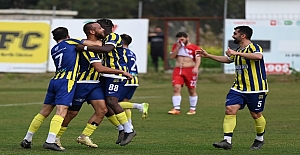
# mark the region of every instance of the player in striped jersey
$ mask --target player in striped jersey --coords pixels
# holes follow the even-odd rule
[[[76,85],[75,81],[77,77],[79,64],[78,65],[79,56],[76,50],[76,45],[84,42],[82,41],[84,40],[70,39],[67,28],[62,27],[58,27],[52,31],[53,38],[57,43],[51,50],[51,55],[53,60],[56,67],[56,71],[54,77],[50,81],[47,92],[42,109],[33,119],[30,125],[27,133],[20,145],[24,148],[31,148],[31,144],[32,138],[34,134],[39,128],[46,117],[48,117],[56,105],[56,113],[51,120],[49,132],[47,139],[43,146],[45,149],[49,149],[57,151],[62,151],[62,149],[53,142],[55,142],[55,138],[67,113],[68,107],[72,105],[72,102],[75,91]]]
[[[103,82],[103,86],[106,98],[105,100],[108,107],[108,111],[106,116],[109,120],[115,114],[116,120],[121,123],[124,128],[124,137],[119,145],[124,146],[131,142],[132,138],[136,135],[136,132],[132,129],[124,111],[122,107],[118,103],[119,98],[124,88],[124,85],[127,81],[126,77],[125,77],[120,74],[102,74],[101,78],[101,82]],[[77,49],[82,50],[86,50],[103,53],[104,57],[104,66],[125,71],[128,71],[127,64],[127,60],[124,56],[125,51],[122,44],[122,40],[119,34],[111,32],[114,25],[111,20],[107,19],[100,19],[96,21],[105,29],[105,39],[103,39],[103,46],[77,46]]]
[[[254,120],[256,131],[256,137],[253,144],[252,143],[251,149],[259,149],[263,146],[264,142],[264,138],[263,136],[265,132],[266,121],[262,114],[265,104],[265,100],[267,95],[268,89],[268,84],[266,76],[264,61],[263,56],[263,51],[261,47],[257,44],[251,42],[251,38],[253,31],[249,26],[238,26],[233,29],[235,30],[233,34],[234,43],[239,44],[240,47],[235,51],[229,48],[227,49],[226,54],[228,56],[217,56],[209,54],[204,50],[197,51],[201,57],[206,57],[222,63],[234,63],[236,71],[235,72],[236,77],[234,83],[231,88],[226,98],[226,107],[224,120],[223,125],[224,134],[224,138],[221,142],[215,143],[212,145],[218,148],[231,149],[232,147],[231,141],[233,134],[234,129],[236,125],[236,115],[238,110],[242,109],[247,105],[251,115]]]
[[[128,45],[132,42],[132,38],[128,35],[126,34],[122,34],[121,36],[123,44],[123,46],[126,50],[125,55],[126,56],[128,61],[127,64],[128,69],[130,74],[134,77],[126,83],[122,94],[121,95],[119,99],[119,103],[124,110],[131,126],[133,128],[132,124],[131,115],[131,109],[138,109],[142,114],[142,119],[145,119],[148,115],[148,110],[149,104],[147,103],[133,103],[129,102],[133,95],[139,85],[138,72],[138,67],[136,63],[137,58],[136,57],[135,53],[131,51],[128,47]],[[118,122],[116,121],[117,122],[112,121],[112,117],[114,117],[114,115],[109,118],[110,122],[115,125],[119,131],[118,141],[117,139],[116,144],[122,143],[121,142],[121,141],[124,135],[124,129],[122,125]]]
[[[102,62],[97,53],[92,52],[88,51],[84,51],[79,53],[80,59],[79,63],[80,65],[79,76],[78,74],[77,85],[73,101],[73,105],[69,107],[68,112],[66,118],[62,124],[59,134],[57,135],[56,142],[62,149],[64,149],[60,142],[60,138],[66,130],[69,123],[79,112],[84,102],[86,101],[94,107],[95,112],[88,121],[86,126],[81,135],[77,138],[77,142],[86,145],[90,147],[97,148],[98,146],[91,141],[90,137],[96,129],[98,125],[102,122],[103,118],[107,112],[104,95],[102,88],[102,84],[99,80],[99,73],[106,73],[121,74],[127,77],[131,78],[131,74],[127,72],[103,66]],[[96,42],[104,38],[104,29],[96,22],[89,22],[84,25],[83,30],[87,37],[87,41],[94,41]],[[98,44],[101,46],[101,42]]]

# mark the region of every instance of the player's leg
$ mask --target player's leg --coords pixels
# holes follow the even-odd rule
[[[221,141],[217,143],[214,143],[213,146],[217,148],[230,149],[232,148],[232,144],[231,142],[233,134],[233,132],[236,126],[236,115],[239,109],[243,109],[245,105],[244,102],[243,97],[242,95],[244,94],[231,90],[230,90],[226,98],[226,104],[225,115],[223,123],[223,125],[224,139]]]
[[[191,67],[189,68],[184,68],[183,71],[183,75],[185,78],[185,83],[188,89],[189,94],[189,98],[190,106],[189,112],[187,112],[188,115],[192,115],[196,114],[196,108],[198,100],[198,96],[196,90],[197,82],[198,78],[198,74],[194,74],[192,71],[193,68]]]
[[[122,124],[121,126],[121,124],[116,117],[116,115],[115,115],[113,110],[109,107],[107,107],[108,111],[105,115],[110,122],[118,129],[119,133],[116,143],[116,144],[120,144],[124,136],[124,128]]]
[[[46,97],[45,96],[44,104],[41,110],[33,119],[24,138],[21,142],[20,145],[24,148],[31,148],[31,143],[34,133],[39,129],[45,118],[47,118],[54,108],[54,105],[51,105],[51,103],[54,103],[55,98],[54,85],[53,80],[51,80],[48,87]]]
[[[262,93],[248,94],[247,97],[247,106],[254,121],[256,132],[256,137],[251,147],[249,148],[254,149],[261,149],[264,144],[264,136],[266,124],[266,121],[262,113],[264,109],[265,101],[267,95],[264,92]]]
[[[175,115],[180,114],[180,107],[182,98],[181,95],[181,89],[184,83],[184,79],[183,78],[180,74],[182,72],[182,68],[176,67],[173,72],[172,78],[173,92],[172,101],[173,107],[174,108],[169,111],[168,110],[168,114],[172,114]]]
[[[156,51],[151,49],[151,54],[152,62],[154,66],[155,71],[158,72],[158,55]]]
[[[56,136],[59,132],[64,119],[67,113],[68,107],[71,106],[75,91],[76,85],[75,81],[69,80],[57,80],[56,84],[55,82],[55,87],[57,87],[58,91],[55,102],[56,104],[56,113],[51,120],[50,125],[48,136],[43,146],[46,150],[47,149],[58,151],[63,151],[55,142]]]

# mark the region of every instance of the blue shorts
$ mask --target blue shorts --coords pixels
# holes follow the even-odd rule
[[[130,100],[132,97],[138,86],[124,86],[123,92],[120,97],[119,100],[119,102],[123,101],[125,98]]]
[[[73,105],[76,106],[81,105],[86,101],[88,102],[92,100],[104,100],[104,93],[102,89],[102,84],[100,83],[77,83],[77,87],[75,93],[73,101]]]
[[[120,98],[121,95],[124,90],[125,85],[127,81],[127,79],[121,79],[105,77],[101,77],[101,83],[103,83],[103,89],[105,93],[105,96],[108,97],[113,97]]]
[[[44,102],[44,104],[59,105],[71,106],[74,95],[75,94],[76,82],[72,80],[62,79],[51,79],[48,87],[46,96]]]
[[[247,104],[248,109],[252,112],[262,112],[264,109],[265,104],[265,100],[267,96],[267,94],[266,92],[254,93],[242,93],[232,90],[230,90],[227,95],[226,100],[226,106],[238,104],[242,105],[240,109],[243,109]]]

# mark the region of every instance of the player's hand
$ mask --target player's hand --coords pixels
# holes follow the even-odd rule
[[[192,69],[192,73],[197,74],[198,74],[199,70],[197,67],[195,67]]]
[[[76,50],[79,51],[83,51],[84,49],[84,45],[80,44],[79,43],[76,47]]]
[[[226,54],[229,58],[231,55],[236,55],[237,53],[237,52],[231,49],[229,48],[231,47],[228,47],[226,53]]]
[[[128,78],[126,79],[129,80],[130,80],[134,77],[129,73],[127,72],[123,72],[122,75]]]
[[[209,55],[204,49],[203,49],[199,49],[201,50],[196,50],[195,52],[196,56],[200,56],[205,58],[210,56]]]

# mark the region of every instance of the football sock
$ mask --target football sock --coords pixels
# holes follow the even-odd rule
[[[60,130],[62,123],[64,119],[64,118],[59,115],[54,115],[50,123],[50,127],[48,136],[46,142],[49,143],[54,143],[55,141],[56,136]]]
[[[56,134],[56,138],[59,138],[64,134],[68,127],[64,127],[62,125],[57,135]]]
[[[121,125],[119,121],[117,120],[116,115],[113,115],[106,118],[111,122],[111,123],[117,127],[120,125]]]
[[[265,130],[266,122],[265,118],[262,116],[260,118],[256,119],[254,119],[256,131],[257,134],[256,139],[260,141],[263,141],[264,140],[263,135]]]
[[[45,118],[44,116],[39,113],[33,118],[33,119],[30,125],[27,133],[24,139],[25,139],[30,142],[32,141],[32,138],[34,134],[40,127]]]
[[[223,123],[224,139],[228,140],[226,141],[230,143],[231,143],[231,139],[233,134],[233,132],[236,126],[236,115],[225,115]]]
[[[172,101],[174,109],[179,110],[180,110],[180,106],[182,98],[181,96],[172,96]]]
[[[133,108],[133,103],[129,102],[119,102],[119,105],[124,109],[129,109]]]
[[[98,126],[94,125],[87,123],[86,127],[85,128],[82,133],[83,135],[88,136],[88,137],[92,135],[93,133],[97,128],[97,127]]]
[[[125,112],[120,112],[122,113],[116,114],[116,116],[119,122],[123,125],[124,129],[124,132],[127,133],[131,133],[132,131],[131,125],[128,123],[128,120],[126,116]]]
[[[132,121],[131,117],[132,113],[130,109],[126,109],[124,110],[127,118],[130,125],[132,125]]]
[[[142,110],[143,107],[142,104],[137,103],[133,103],[133,108],[137,109]]]
[[[197,103],[198,97],[199,96],[189,96],[190,106],[190,110],[196,110]]]

